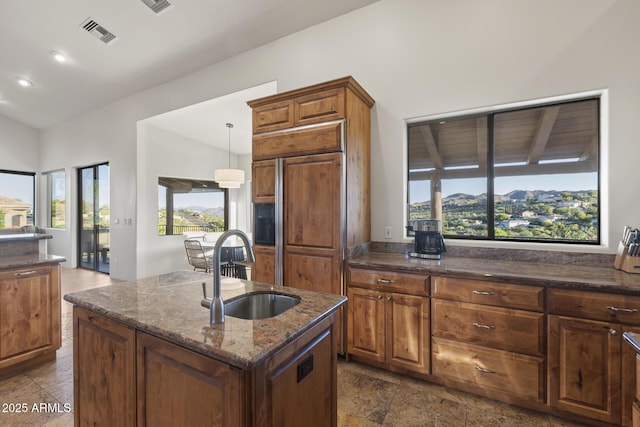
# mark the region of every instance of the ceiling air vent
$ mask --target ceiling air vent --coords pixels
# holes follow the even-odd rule
[[[87,18],[84,22],[80,24],[83,29],[91,34],[106,44],[112,43],[116,38],[116,36],[91,18]]]
[[[171,7],[172,5],[169,1],[165,0],[141,0],[144,4],[148,6],[151,10],[157,14],[159,14],[164,11]]]

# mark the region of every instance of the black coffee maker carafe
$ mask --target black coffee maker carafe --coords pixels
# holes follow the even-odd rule
[[[409,222],[407,228],[409,236],[414,236],[415,242],[414,251],[407,254],[411,257],[441,260],[441,254],[446,251],[445,243],[441,231],[441,224],[440,220],[414,220]]]

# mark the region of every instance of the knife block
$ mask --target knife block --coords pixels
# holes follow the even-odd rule
[[[640,256],[632,256],[634,257],[628,255],[628,249],[626,245],[625,246],[621,240],[619,244],[614,262],[614,268],[620,270],[624,271],[628,273],[640,274]]]

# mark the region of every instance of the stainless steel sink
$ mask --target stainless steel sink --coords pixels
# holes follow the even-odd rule
[[[301,302],[301,298],[274,292],[259,292],[255,293],[246,294],[230,299],[229,301],[225,301],[224,306],[225,314],[233,317],[251,320],[263,319],[278,315],[293,307]]]

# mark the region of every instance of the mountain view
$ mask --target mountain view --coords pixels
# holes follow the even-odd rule
[[[210,232],[217,232],[224,231],[224,207],[208,208],[196,205],[178,208],[174,211],[173,220],[174,222],[173,233],[165,233],[166,225],[166,209],[162,208],[157,212],[159,216],[158,221],[159,234],[181,234],[185,232],[195,232],[199,231]]]
[[[547,240],[597,241],[598,201],[597,191],[514,190],[506,194],[495,196],[495,235],[496,239],[507,238]],[[487,193],[476,195],[457,193],[443,198],[442,202],[443,218],[442,230],[444,235],[477,236],[487,236]],[[430,217],[430,201],[410,204],[410,219],[426,219]]]

